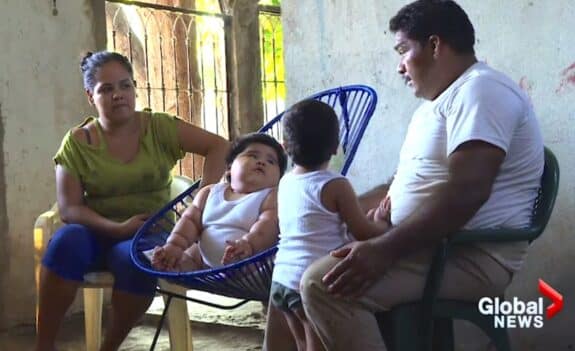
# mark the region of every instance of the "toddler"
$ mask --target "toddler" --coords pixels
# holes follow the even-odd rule
[[[272,279],[270,295],[271,307],[281,310],[297,343],[298,351],[312,351],[324,349],[304,311],[299,292],[300,280],[306,268],[317,259],[326,255],[332,250],[349,242],[348,231],[358,240],[365,240],[384,232],[389,228],[388,216],[380,211],[376,214],[370,213],[371,220],[362,212],[358,200],[350,183],[346,178],[327,169],[331,157],[337,153],[339,129],[337,116],[329,105],[315,100],[304,100],[291,107],[282,118],[284,147],[294,164],[294,168],[280,180],[278,194],[278,210],[280,237]]]

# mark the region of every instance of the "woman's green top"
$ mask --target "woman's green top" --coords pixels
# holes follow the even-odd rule
[[[123,221],[136,214],[143,213],[153,214],[170,200],[171,171],[177,161],[185,155],[178,138],[178,118],[164,113],[146,112],[142,114],[147,121],[142,124],[147,127],[140,141],[139,150],[135,158],[128,163],[124,163],[114,158],[109,154],[102,130],[95,117],[89,117],[76,128],[81,128],[95,120],[99,136],[100,144],[96,146],[78,141],[71,135],[74,128],[66,134],[59,149],[54,158],[54,162],[62,166],[68,172],[79,179],[84,189],[85,202],[87,206],[104,217],[116,221]]]

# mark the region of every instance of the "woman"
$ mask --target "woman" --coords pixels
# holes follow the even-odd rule
[[[99,52],[86,55],[81,64],[85,89],[90,103],[98,111],[98,117],[88,117],[84,122],[67,133],[54,159],[56,164],[57,198],[61,219],[67,224],[55,233],[47,248],[41,273],[36,351],[54,351],[55,339],[65,313],[73,301],[84,274],[89,271],[103,269],[111,271],[115,277],[112,299],[112,317],[101,350],[116,350],[139,318],[145,313],[154,296],[156,280],[139,271],[131,262],[129,250],[132,236],[150,215],[168,202],[171,179],[170,171],[186,152],[196,153],[205,157],[202,185],[216,182],[225,171],[225,158],[229,145],[226,140],[166,114],[135,111],[135,84],[131,65],[126,57],[112,52]]]

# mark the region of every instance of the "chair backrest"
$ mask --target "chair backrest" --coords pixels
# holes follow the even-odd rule
[[[334,109],[338,117],[340,125],[340,142],[344,155],[342,166],[340,173],[345,175],[349,169],[353,160],[361,139],[370,120],[374,112],[377,102],[377,93],[370,87],[362,85],[349,85],[323,91],[306,98],[309,99],[315,99],[326,103]],[[281,124],[282,112],[261,128],[258,132],[266,132],[281,141]]]
[[[170,200],[172,200],[196,183],[194,180],[185,176],[179,175],[174,175],[172,181],[170,189]]]
[[[532,217],[533,238],[530,240],[535,240],[544,230],[550,218],[555,202],[558,191],[559,180],[560,174],[558,162],[555,156],[551,150],[545,147],[544,152],[545,162],[543,174],[541,180],[541,186],[539,190],[539,193],[535,201]]]

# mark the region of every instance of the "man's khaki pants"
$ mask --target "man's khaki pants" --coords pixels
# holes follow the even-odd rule
[[[432,250],[424,250],[398,261],[361,298],[337,298],[326,291],[326,287],[320,279],[340,260],[329,256],[323,257],[312,264],[307,270],[302,278],[300,287],[305,311],[315,327],[327,351],[356,351],[386,350],[374,314],[376,312],[385,311],[398,304],[417,300],[421,298],[432,255]],[[483,251],[472,247],[453,249],[445,266],[443,282],[438,295],[443,298],[476,301],[485,296],[500,296],[511,280],[511,273]]]

